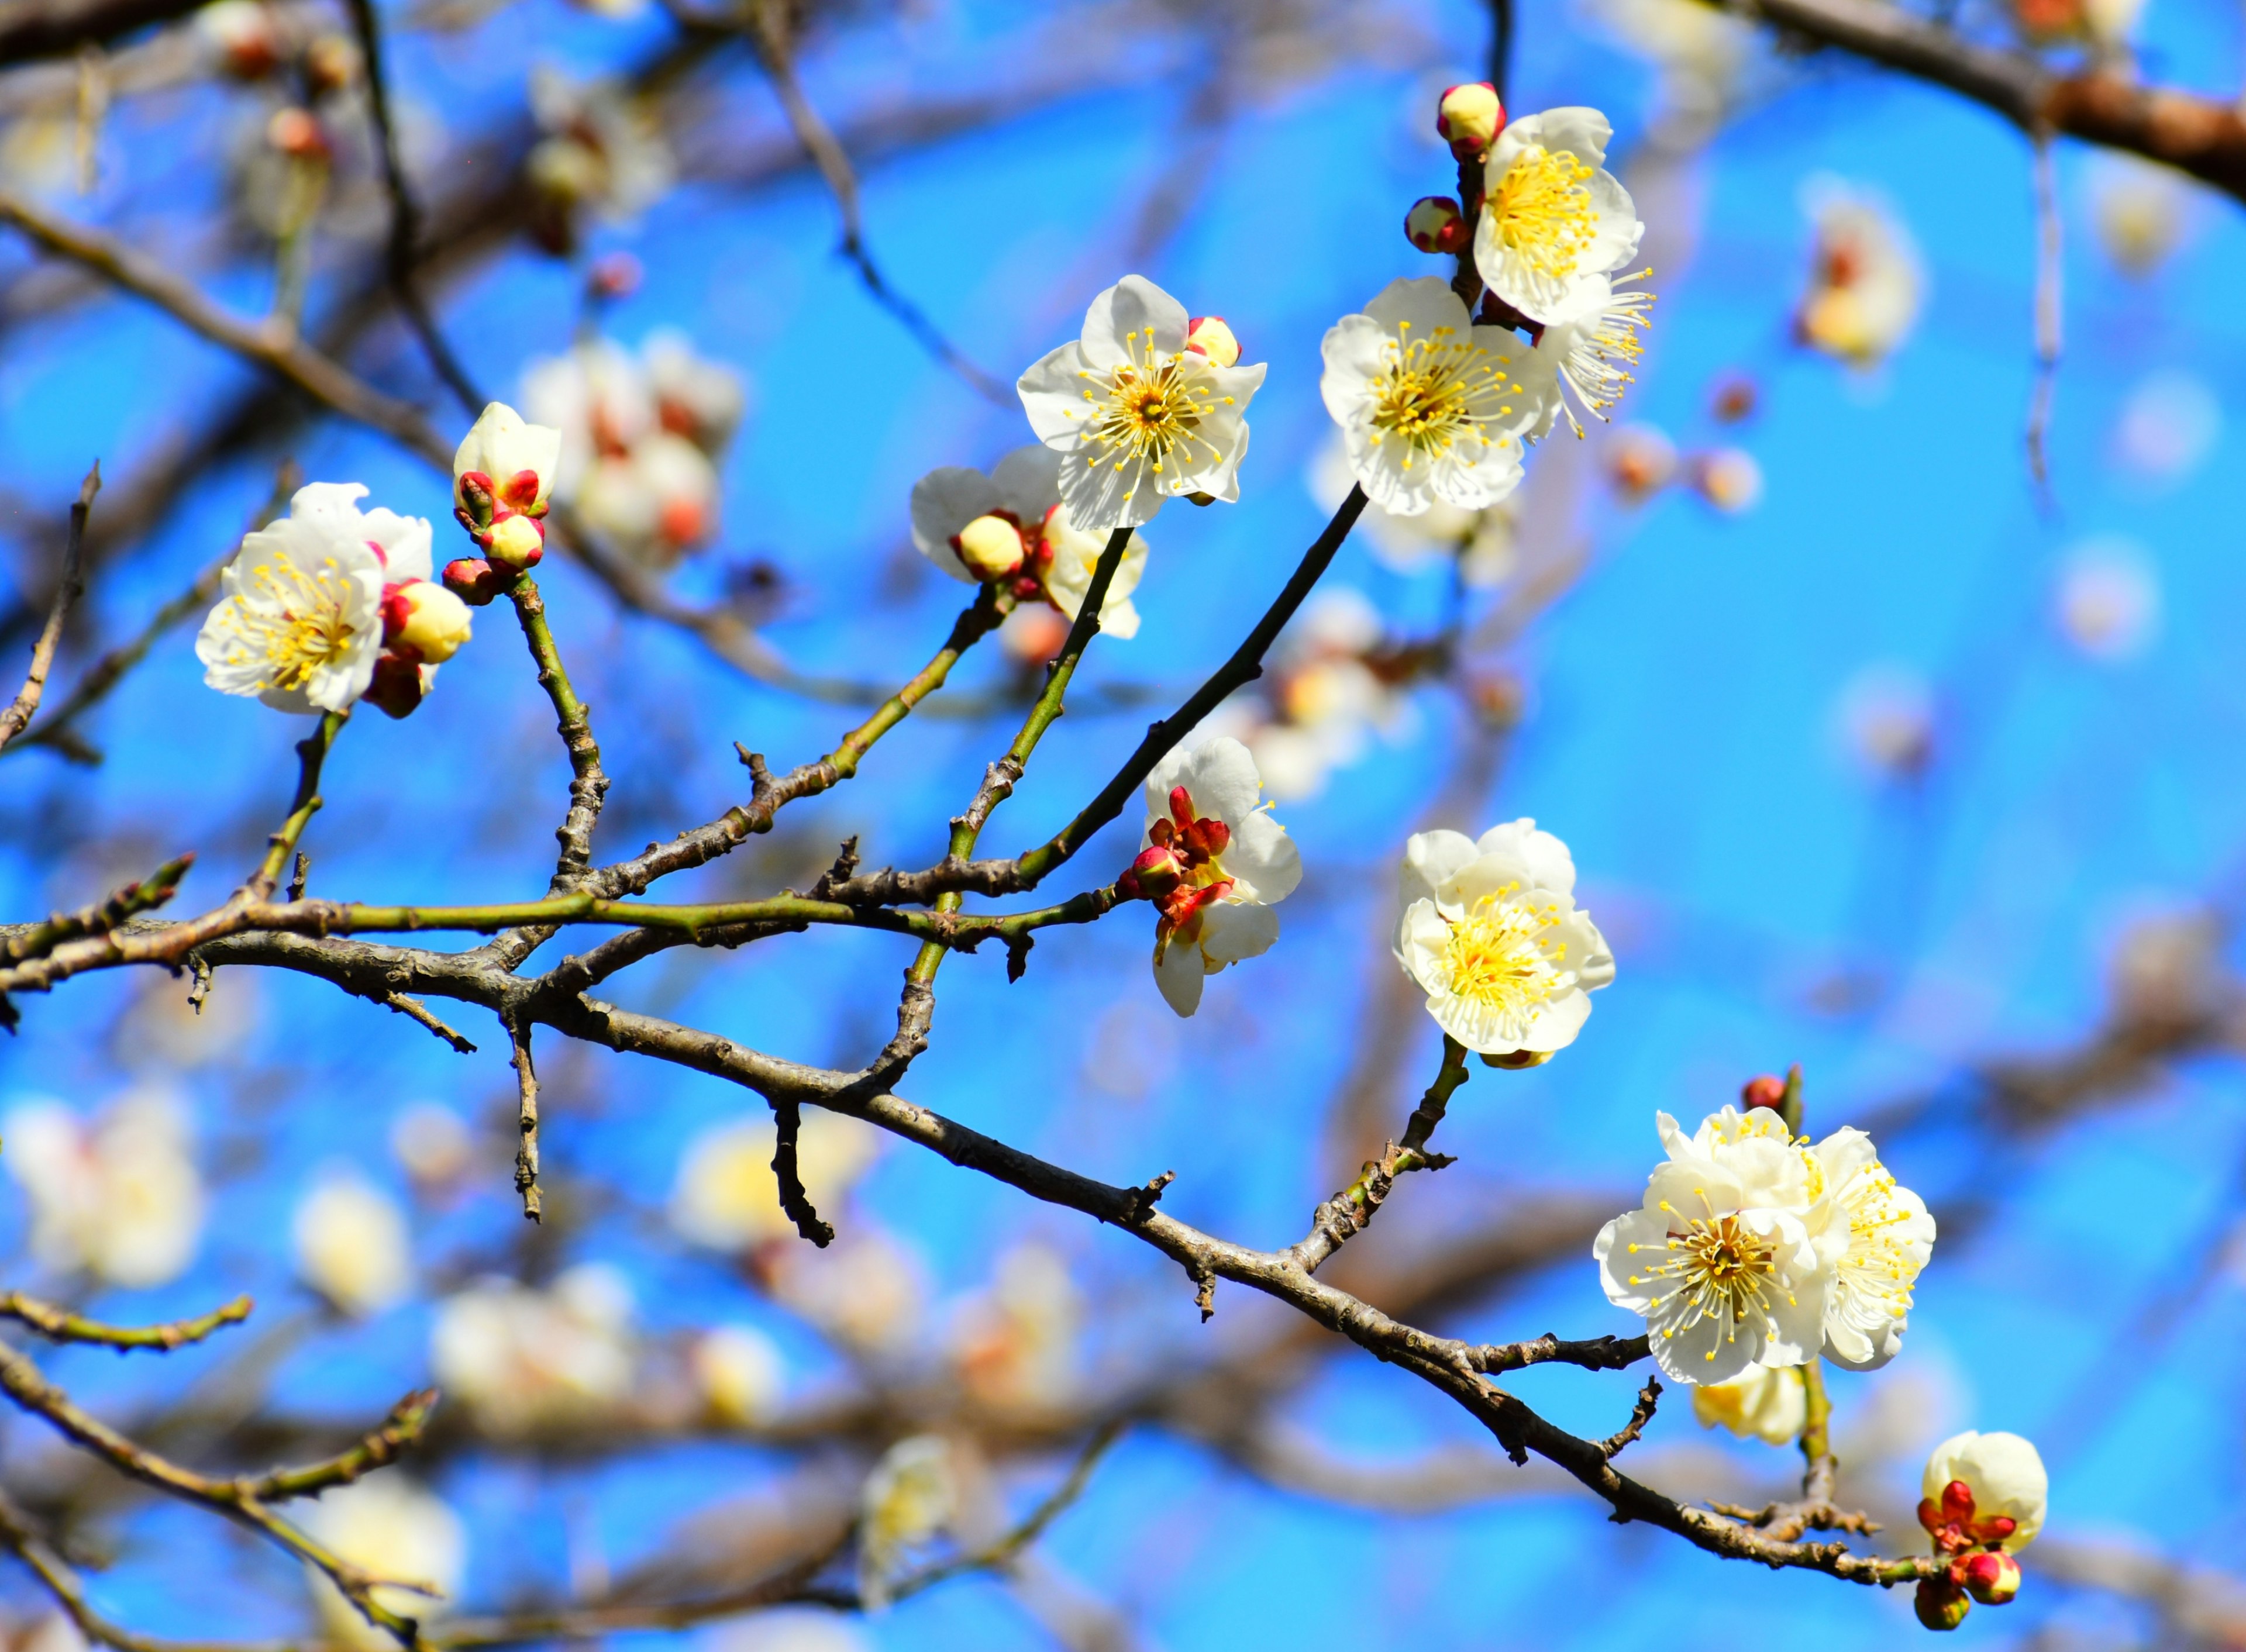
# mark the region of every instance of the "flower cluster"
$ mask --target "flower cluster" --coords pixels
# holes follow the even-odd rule
[[[1724,1383],[1759,1365],[1775,1369],[1800,1365],[1821,1355],[1852,1370],[1882,1367],[1900,1349],[1916,1278],[1930,1255],[1936,1227],[1922,1200],[1886,1171],[1864,1132],[1843,1127],[1816,1145],[1793,1138],[1774,1108],[1725,1106],[1688,1138],[1668,1113],[1656,1115],[1667,1159],[1651,1173],[1642,1207],[1609,1221],[1593,1245],[1609,1299],[1645,1318],[1653,1355],[1664,1373],[1689,1384]]]
[[[488,405],[457,448],[453,460],[454,516],[485,555],[453,561],[444,570],[444,585],[471,604],[487,605],[542,558],[546,519],[558,472],[562,434],[551,427],[527,424],[512,406],[494,402]]]
[[[500,1279],[472,1285],[439,1304],[431,1331],[431,1370],[447,1397],[465,1406],[485,1431],[505,1439],[548,1435],[603,1417],[633,1393],[639,1362],[632,1328],[633,1303],[629,1285],[617,1271],[601,1263],[585,1263],[566,1270],[544,1290]]]
[[[1430,663],[1431,649],[1392,644],[1380,614],[1361,592],[1335,587],[1315,596],[1275,649],[1254,700],[1237,696],[1210,717],[1207,728],[1238,738],[1250,751],[1266,792],[1281,802],[1306,799],[1321,792],[1331,771],[1358,761],[1373,731],[1393,735],[1410,710],[1405,686]]]
[[[165,1284],[183,1273],[195,1255],[206,1209],[206,1192],[191,1155],[187,1114],[179,1099],[167,1091],[128,1091],[90,1122],[56,1100],[31,1100],[11,1108],[0,1129],[8,1150],[1,1161],[31,1201],[31,1251],[43,1267],[132,1288]]]
[[[1917,1519],[1930,1538],[1934,1554],[1952,1557],[1946,1574],[1920,1581],[1914,1604],[1920,1621],[1931,1629],[1952,1630],[1964,1620],[1972,1601],[1998,1606],[2010,1602],[2018,1592],[2022,1574],[2014,1555],[2037,1536],[2047,1512],[2048,1475],[2033,1444],[2016,1434],[1967,1432],[1946,1440],[1934,1449],[1924,1469]]]

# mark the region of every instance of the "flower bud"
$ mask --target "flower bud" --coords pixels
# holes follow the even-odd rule
[[[1159,903],[1181,884],[1185,873],[1175,852],[1167,845],[1154,844],[1143,848],[1118,882],[1118,889],[1127,898],[1145,898]]]
[[[472,619],[466,602],[444,586],[421,579],[387,588],[382,600],[385,647],[412,651],[422,662],[436,665],[449,660],[471,637]]]
[[[486,606],[502,593],[511,576],[494,568],[482,558],[462,558],[447,564],[441,575],[445,587],[472,607]]]
[[[1764,488],[1761,469],[1752,455],[1739,448],[1724,448],[1696,456],[1691,466],[1690,485],[1711,505],[1727,514],[1737,514],[1752,508],[1759,500]]]
[[[1766,1074],[1752,1078],[1741,1090],[1741,1105],[1744,1109],[1760,1107],[1776,1110],[1780,1108],[1785,1098],[1786,1081],[1777,1076]]]
[[[296,160],[325,162],[331,157],[330,145],[318,119],[308,110],[294,105],[275,111],[267,126],[267,141],[274,150]]]
[[[456,506],[475,517],[477,527],[491,522],[491,498],[533,518],[543,514],[553,486],[561,446],[559,430],[527,424],[511,406],[494,402],[488,405],[460,443],[453,462]],[[480,509],[476,502],[478,488],[487,503]]]
[[[949,543],[970,573],[985,581],[1005,578],[1022,568],[1025,549],[1019,527],[1006,515],[985,514],[975,518],[950,539]]]
[[[1233,367],[1240,359],[1242,352],[1238,340],[1222,317],[1212,316],[1189,318],[1186,343],[1187,350],[1202,355],[1216,366]]]
[[[629,252],[612,252],[595,261],[587,276],[587,295],[595,301],[609,302],[630,296],[640,287],[644,271],[641,261]]]
[[[1454,254],[1465,248],[1467,238],[1467,221],[1457,201],[1448,196],[1429,196],[1414,202],[1405,219],[1405,230],[1411,245],[1425,254]]]
[[[402,719],[416,710],[427,689],[427,674],[420,664],[399,655],[386,653],[378,657],[371,681],[362,698],[395,719]]]
[[[2011,1555],[2001,1550],[1984,1550],[1969,1555],[1953,1565],[1953,1574],[1975,1600],[1983,1604],[1994,1606],[2009,1603],[2018,1593],[2021,1583],[2021,1569]]]
[[[1609,472],[1617,494],[1628,504],[1639,504],[1667,486],[1675,475],[1678,462],[1675,447],[1664,433],[1650,425],[1628,425],[1614,433],[1609,457]]]
[[[1919,1621],[1927,1628],[1936,1631],[1952,1631],[1961,1624],[1970,1608],[1970,1601],[1957,1586],[1943,1578],[1922,1579],[1917,1585],[1913,1606]]]
[[[489,532],[488,559],[494,568],[502,568],[517,572],[534,566],[541,558],[543,534],[539,521],[521,514],[509,514],[495,522]]]
[[[1466,162],[1484,156],[1504,124],[1504,109],[1494,85],[1487,81],[1454,85],[1446,90],[1439,101],[1436,128],[1439,135],[1448,144],[1454,158]]]

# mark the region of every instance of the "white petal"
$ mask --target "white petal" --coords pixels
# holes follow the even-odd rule
[[[1004,506],[1014,511],[1025,527],[1036,525],[1059,500],[1060,455],[1042,445],[1027,445],[1010,451],[993,469],[990,479],[997,490]]]
[[[1245,898],[1269,905],[1285,899],[1300,883],[1302,867],[1298,847],[1285,829],[1263,811],[1251,812],[1233,833],[1231,843],[1220,859],[1225,874],[1237,880],[1239,893]]]
[[[1167,1003],[1182,1018],[1194,1015],[1202,996],[1205,970],[1200,949],[1193,942],[1174,936],[1163,956],[1154,966],[1159,990]]]
[[[911,531],[915,547],[943,570],[962,581],[975,582],[949,541],[972,520],[1000,507],[1000,493],[990,477],[966,467],[943,467],[929,472],[915,484],[910,497]]]
[[[1154,350],[1166,356],[1184,350],[1189,316],[1183,304],[1142,275],[1129,275],[1096,296],[1087,311],[1081,338],[1086,355],[1093,366],[1101,368],[1144,360],[1148,332]],[[1126,343],[1127,334],[1140,332],[1141,338]]]
[[[1243,959],[1261,955],[1275,944],[1280,930],[1276,913],[1269,906],[1225,901],[1202,910],[1199,948],[1209,974]]]

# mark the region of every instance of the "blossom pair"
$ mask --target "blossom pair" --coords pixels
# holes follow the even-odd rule
[[[1756,1366],[1795,1367],[1821,1355],[1850,1370],[1877,1369],[1900,1350],[1916,1278],[1930,1258],[1936,1228],[1923,1201],[1886,1170],[1865,1132],[1844,1127],[1814,1146],[1794,1138],[1776,1110],[1725,1106],[1688,1137],[1670,1114],[1657,1114],[1657,1129],[1669,1157],[1650,1174],[1642,1207],[1608,1222],[1592,1247],[1610,1300],[1645,1317],[1651,1350],[1663,1372],[1684,1383],[1722,1383]]]

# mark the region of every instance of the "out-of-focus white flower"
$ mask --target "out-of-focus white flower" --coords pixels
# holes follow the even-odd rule
[[[852,1621],[827,1610],[806,1608],[759,1612],[752,1616],[715,1625],[706,1633],[702,1643],[711,1652],[871,1652],[870,1642]]]
[[[1079,615],[1108,535],[1079,528],[1062,497],[1063,457],[1045,446],[1024,446],[1007,454],[989,474],[967,467],[943,467],[922,476],[910,493],[911,530],[915,547],[944,573],[963,581],[1007,581],[1019,600],[1044,599],[1072,621]],[[1125,640],[1136,636],[1141,620],[1130,598],[1144,574],[1148,547],[1134,531],[1112,580],[1100,612],[1102,633]]]
[[[280,10],[260,0],[216,0],[194,12],[194,31],[215,66],[234,78],[248,81],[260,78],[277,67],[290,50],[294,31],[284,20]]]
[[[1656,1121],[1669,1158],[1651,1173],[1642,1208],[1616,1218],[1601,1230],[1593,1249],[1609,1300],[1645,1318],[1652,1352],[1663,1373],[1688,1384],[1725,1383],[1758,1364],[1800,1365],[1816,1355],[1823,1341],[1827,1275],[1806,1220],[1812,1203],[1807,1157],[1794,1146],[1775,1112],[1758,1107],[1742,1114],[1727,1105],[1688,1138],[1665,1112]]]
[[[1660,70],[1660,102],[1667,113],[1697,128],[1719,119],[1732,103],[1741,72],[1751,58],[1754,44],[1753,30],[1745,21],[1688,0],[1596,0],[1592,11],[1619,44],[1655,65]]]
[[[1532,321],[1555,325],[1580,320],[1610,301],[1611,275],[1635,255],[1644,229],[1627,191],[1603,167],[1612,126],[1596,109],[1566,106],[1514,119],[1501,133],[1484,166],[1485,199],[1476,233],[1474,256],[1481,277],[1498,298]]]
[[[1739,448],[1721,448],[1695,455],[1687,468],[1692,489],[1711,506],[1726,514],[1742,514],[1759,502],[1763,490],[1762,471],[1752,454]]]
[[[851,1349],[864,1354],[891,1355],[907,1347],[919,1336],[929,1288],[925,1265],[902,1241],[861,1220],[835,1243],[822,1250],[800,1242],[772,1247],[759,1254],[759,1263],[774,1298]]]
[[[750,1326],[727,1323],[713,1328],[696,1339],[690,1356],[696,1384],[710,1413],[719,1422],[732,1426],[752,1426],[767,1420],[777,1409],[786,1388],[786,1367],[781,1353],[769,1336]]]
[[[1865,767],[1887,778],[1910,778],[1923,772],[1934,756],[1936,734],[1936,702],[1933,689],[1922,674],[1895,663],[1866,667],[1847,683],[1840,698],[1840,728],[1848,749]]]
[[[431,1101],[408,1106],[392,1123],[390,1139],[392,1152],[417,1187],[425,1192],[438,1189],[457,1179],[466,1169],[473,1150],[473,1135],[466,1123],[454,1111]]]
[[[1679,461],[1675,445],[1664,431],[1648,424],[1634,424],[1616,429],[1605,448],[1605,469],[1616,494],[1626,505],[1640,505],[1667,486],[1677,474]]]
[[[1456,563],[1460,581],[1471,589],[1494,588],[1510,575],[1515,564],[1514,511],[1510,499],[1480,510],[1468,511],[1438,500],[1418,515],[1402,515],[1370,502],[1359,519],[1358,532],[1378,561],[1399,573],[1415,573],[1434,565]],[[1345,438],[1337,430],[1319,449],[1304,475],[1310,493],[1319,506],[1330,513],[1339,507],[1355,481]]]
[[[962,1382],[980,1402],[996,1407],[1052,1407],[1062,1404],[1071,1394],[1078,1375],[1077,1343],[1083,1316],[1083,1302],[1063,1259],[1045,1246],[1031,1243],[1012,1247],[998,1259],[991,1288],[963,1311],[955,1342],[955,1360]]]
[[[1428,996],[1426,1009],[1446,1032],[1472,1050],[1492,1056],[1544,1058],[1574,1041],[1591,1011],[1588,994],[1612,982],[1615,964],[1602,935],[1573,900],[1575,869],[1565,844],[1526,819],[1493,827],[1477,840],[1447,829],[1415,834],[1407,842],[1401,873],[1403,912],[1393,947],[1399,963]]]
[[[630,1395],[637,1364],[630,1285],[614,1268],[590,1262],[568,1269],[543,1290],[507,1281],[492,1281],[472,1286],[439,1304],[432,1330],[432,1369],[443,1391],[472,1411],[480,1426],[500,1438],[518,1438],[587,1424],[601,1418]]]
[[[44,196],[63,193],[81,180],[80,120],[74,110],[37,110],[21,115],[0,129],[0,177],[28,194]]]
[[[711,459],[694,444],[664,430],[645,435],[628,453],[603,455],[594,461],[577,493],[577,504],[584,520],[634,558],[659,569],[674,566],[684,555],[707,544],[718,533],[719,480]]]
[[[1079,340],[1052,350],[1022,375],[1017,388],[1038,439],[1063,457],[1059,490],[1072,523],[1091,534],[1147,523],[1168,496],[1203,494],[1229,501],[1238,498],[1237,469],[1249,442],[1246,407],[1264,380],[1265,365],[1221,364],[1190,343],[1194,322],[1174,296],[1135,274],[1100,293],[1089,308]]]
[[[1121,881],[1127,895],[1154,901],[1159,911],[1153,966],[1161,996],[1181,1017],[1194,1015],[1201,1001],[1205,976],[1269,949],[1277,938],[1278,922],[1271,907],[1294,890],[1301,877],[1300,853],[1261,804],[1261,780],[1253,758],[1237,739],[1220,737],[1167,754],[1149,775],[1144,790],[1148,819],[1140,852]]]
[[[58,1101],[37,1100],[12,1108],[0,1129],[7,1151],[0,1160],[31,1202],[31,1251],[43,1265],[57,1270],[83,1271],[112,1285],[143,1288],[168,1282],[187,1269],[197,1247],[205,1211],[205,1192],[194,1163],[187,1112],[177,1098],[164,1091],[147,1089],[128,1092],[89,1123]]]
[[[88,1652],[90,1643],[73,1621],[65,1614],[58,1610],[48,1612],[26,1628],[17,1628],[6,1636],[10,1652]]]
[[[2090,205],[2093,227],[2106,255],[2126,275],[2142,279],[2156,272],[2182,245],[2197,200],[2187,177],[2173,169],[2116,152],[2100,151],[2090,159]]]
[[[2172,486],[2188,479],[2205,461],[2221,436],[2223,421],[2220,400],[2202,378],[2181,371],[2162,371],[2147,376],[2129,392],[2114,430],[2114,456],[2125,467],[2154,485]]]
[[[1343,432],[1350,463],[1368,498],[1397,515],[1419,515],[1438,502],[1478,511],[1508,496],[1520,482],[1524,434],[1549,418],[1545,404],[1557,394],[1548,384],[1533,394],[1519,376],[1529,350],[1509,328],[1474,325],[1467,309],[1445,279],[1433,276],[1392,281],[1358,314],[1344,316],[1324,336],[1320,389],[1326,408]]]
[[[1939,1444],[1930,1454],[1923,1476],[1922,1523],[1936,1531],[1928,1504],[1943,1516],[1942,1524],[1960,1523],[1964,1536],[2015,1552],[2029,1545],[2039,1531],[2047,1513],[2048,1480],[2039,1453],[2030,1441],[2014,1433],[1965,1431]],[[1965,1499],[1955,1499],[1949,1488],[1962,1482],[1967,1492]]]
[[[1317,594],[1272,652],[1256,700],[1235,699],[1203,725],[1209,732],[1232,735],[1249,748],[1268,795],[1282,802],[1310,798],[1322,790],[1330,772],[1358,760],[1372,731],[1392,732],[1404,722],[1410,704],[1397,683],[1412,668],[1401,654],[1382,654],[1387,629],[1378,611],[1361,593],[1345,587],[1330,587]]]
[[[1869,1137],[1861,1130],[1844,1126],[1802,1153],[1810,1173],[1811,1207],[1806,1220],[1827,1279],[1824,1293],[1824,1356],[1847,1369],[1868,1371],[1886,1364],[1900,1349],[1916,1278],[1930,1257],[1936,1225],[1918,1194],[1899,1185],[1878,1159]]]
[[[1894,353],[1911,330],[1921,308],[1925,279],[1914,242],[1901,221],[1875,198],[1823,175],[1805,186],[1804,201],[1814,227],[1809,281],[1795,316],[1796,336],[1803,343],[1859,369],[1875,366]]]
[[[347,1172],[326,1175],[298,1205],[291,1227],[297,1273],[312,1287],[344,1312],[361,1318],[373,1315],[405,1299],[412,1287],[412,1266],[404,1214],[390,1198],[355,1174]]]
[[[227,1060],[242,1049],[260,1023],[261,989],[253,974],[231,970],[228,978],[217,981],[198,1007],[180,984],[159,973],[147,979],[129,1014],[118,1023],[112,1056],[130,1070],[153,1075],[203,1067]]]
[[[301,1516],[306,1530],[339,1558],[382,1578],[423,1585],[438,1591],[437,1598],[405,1587],[381,1587],[372,1592],[377,1603],[427,1625],[442,1617],[466,1576],[466,1536],[463,1522],[448,1505],[396,1469],[389,1468],[323,1493]],[[323,1634],[330,1643],[361,1652],[380,1652],[397,1644],[388,1633],[370,1623],[326,1577],[308,1565],[306,1573]]]
[[[195,649],[209,686],[230,695],[254,696],[270,707],[292,712],[344,710],[371,683],[383,641],[382,598],[394,565],[399,579],[430,577],[430,527],[425,520],[400,517],[383,507],[362,513],[354,502],[368,492],[363,485],[315,483],[295,493],[289,515],[248,534],[221,574],[221,595],[199,633]]]
[[[748,385],[740,372],[731,365],[699,355],[684,332],[666,327],[650,333],[642,344],[641,357],[662,428],[689,439],[714,459],[725,452],[748,407]]]
[[[534,116],[547,136],[533,148],[527,160],[527,173],[534,185],[565,208],[584,208],[609,221],[629,222],[670,189],[676,179],[676,162],[651,108],[609,80],[576,83],[553,67],[541,64],[533,67],[528,85]]]
[[[2161,605],[2160,583],[2150,560],[2134,541],[2104,538],[2076,547],[2063,562],[2055,592],[2054,615],[2063,636],[2084,655],[2104,663],[2123,662],[2141,653],[2157,630]]]
[[[733,1252],[795,1235],[795,1226],[780,1207],[777,1180],[771,1167],[778,1139],[771,1118],[751,1116],[707,1128],[690,1141],[682,1155],[670,1207],[670,1225],[686,1240],[714,1250]],[[861,1121],[815,1107],[802,1110],[797,1147],[798,1172],[813,1204],[822,1209],[841,1203],[870,1164],[880,1144],[880,1132]]]
[[[921,1435],[902,1439],[891,1447],[869,1474],[862,1488],[859,1574],[861,1592],[869,1610],[883,1608],[906,1553],[946,1529],[958,1517],[960,1489],[949,1445],[938,1436]]]
[[[1798,1367],[1772,1368],[1757,1364],[1727,1382],[1695,1386],[1692,1390],[1693,1414],[1705,1428],[1723,1427],[1739,1438],[1756,1438],[1775,1445],[1789,1445],[1799,1436],[1807,1417],[1806,1389]]]

